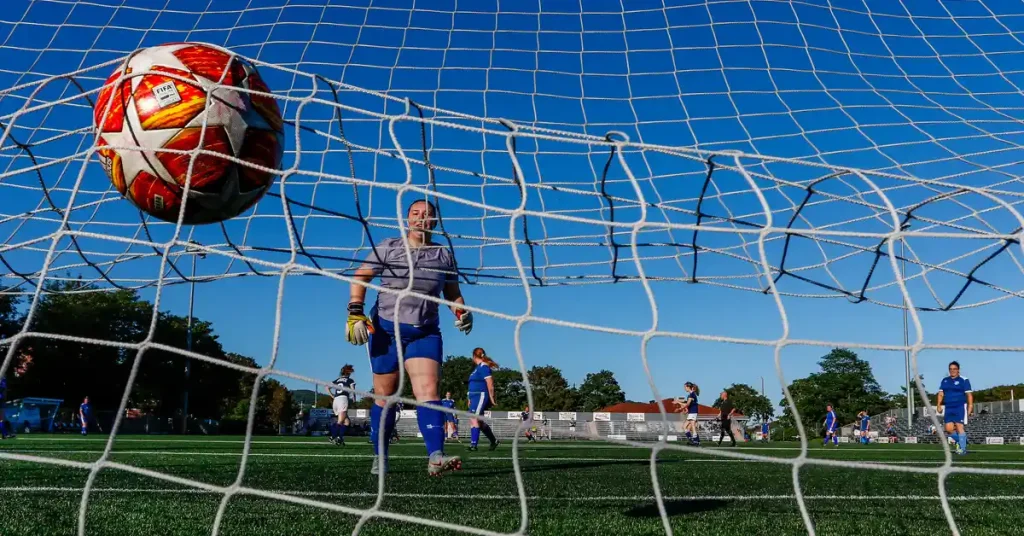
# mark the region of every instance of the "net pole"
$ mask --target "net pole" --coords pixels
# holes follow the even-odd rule
[[[914,408],[913,394],[914,392],[912,387],[913,379],[911,359],[911,354],[909,348],[909,335],[908,316],[906,296],[902,297],[903,305],[902,311],[903,331],[903,340],[905,359],[906,389],[906,410],[908,435],[912,432]],[[901,248],[901,277],[905,281],[906,268],[905,237],[900,240]]]
[[[186,351],[192,352],[193,332],[193,322],[195,289],[197,262],[197,258],[201,257],[205,258],[205,254],[196,252],[191,248],[188,250],[192,252],[189,303],[186,328]],[[181,432],[183,435],[187,434],[187,425],[189,401],[189,387],[188,383],[190,378],[191,359],[186,354],[185,361],[184,377],[183,412],[183,416],[181,428]]]

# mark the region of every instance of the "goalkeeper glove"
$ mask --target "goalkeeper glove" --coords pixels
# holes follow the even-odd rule
[[[455,327],[459,330],[467,334],[471,332],[473,324],[473,317],[471,312],[460,309],[456,311],[456,316]]]
[[[373,328],[363,311],[363,304],[354,302],[349,304],[348,309],[349,312],[346,329],[346,337],[347,341],[354,345],[365,345],[369,340],[369,335],[373,332]]]

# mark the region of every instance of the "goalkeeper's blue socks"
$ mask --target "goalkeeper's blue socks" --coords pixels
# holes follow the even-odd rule
[[[967,451],[967,444],[968,446],[966,431],[962,434],[959,434],[959,441],[961,448],[962,453],[966,453]]]
[[[380,421],[383,409],[378,404],[373,404],[370,411],[370,438],[374,454],[379,456],[379,429],[382,428]]]
[[[343,440],[347,426],[346,425],[342,423],[338,423],[337,425],[336,423],[337,437],[338,439]]]
[[[417,409],[417,418],[420,432],[423,437],[428,455],[438,452],[443,452],[444,438],[444,413],[436,408],[440,406],[440,400],[424,402]]]
[[[328,431],[330,439],[335,439],[336,437],[336,431],[337,423],[335,422],[331,422],[328,427]]]
[[[470,443],[472,447],[476,447],[478,445],[480,433],[480,428],[475,427],[471,429],[471,441]]]
[[[370,435],[374,453],[376,455],[380,455],[379,436],[382,431],[385,437],[383,455],[387,455],[390,438],[394,428],[397,411],[394,406],[389,407],[383,425],[380,424],[381,416],[384,412],[384,408],[376,404],[371,407],[370,426]]]
[[[839,441],[837,435],[833,435],[832,437],[833,441],[834,446],[838,446]]]

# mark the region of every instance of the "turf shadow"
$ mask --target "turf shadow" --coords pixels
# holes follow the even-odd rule
[[[731,501],[717,499],[698,499],[694,500],[676,500],[664,501],[666,514],[670,517],[713,511],[728,507],[731,503]],[[623,512],[623,516],[637,518],[649,518],[660,517],[660,513],[656,502],[631,508]]]

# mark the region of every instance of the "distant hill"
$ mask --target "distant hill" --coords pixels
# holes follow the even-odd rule
[[[301,405],[306,406],[311,406],[315,400],[315,393],[313,390],[305,389],[301,389],[292,391],[292,395],[295,402]]]
[[[1013,392],[1015,399],[1019,398],[1024,395],[1024,384],[1018,384],[1014,385],[1001,385],[979,390],[974,390],[974,402],[984,402],[1010,400],[1010,393]]]

